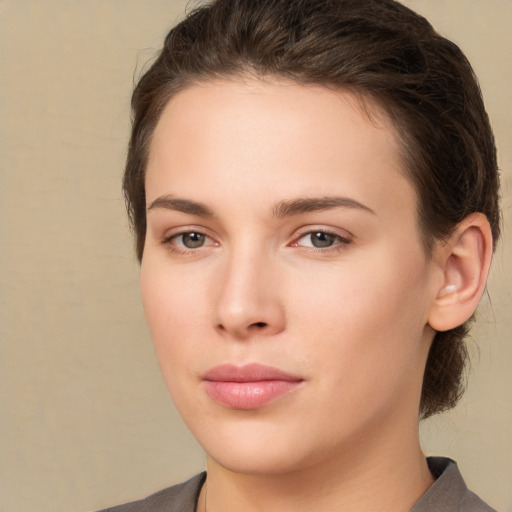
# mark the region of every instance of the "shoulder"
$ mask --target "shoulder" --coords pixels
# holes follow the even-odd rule
[[[410,512],[435,512],[439,511],[448,512],[497,512],[484,502],[475,494],[468,489],[455,462],[450,459],[441,457],[429,457],[427,460],[430,470],[436,479],[434,483],[416,504]]]
[[[144,499],[105,509],[99,512],[195,512],[198,496],[207,474],[201,473],[185,482],[162,490]]]

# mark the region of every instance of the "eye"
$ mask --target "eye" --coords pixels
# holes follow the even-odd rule
[[[189,233],[184,233],[176,236],[173,240],[179,240],[181,244],[185,247],[189,249],[193,249],[201,247],[204,245],[207,237],[204,234],[196,232],[187,232]]]
[[[203,233],[196,231],[188,231],[171,235],[163,240],[163,244],[169,246],[174,251],[181,252],[185,252],[196,249],[199,249],[206,246],[212,246],[217,244],[212,239]]]
[[[331,234],[319,231],[319,232],[310,233],[302,237],[305,241],[310,242],[305,245],[310,245],[317,248],[324,248],[332,246],[336,241],[337,237]]]
[[[351,240],[345,237],[327,231],[315,230],[303,234],[293,245],[309,248],[322,249],[326,249],[333,248],[337,246],[350,244]]]

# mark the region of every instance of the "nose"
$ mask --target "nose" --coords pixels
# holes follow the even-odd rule
[[[219,275],[214,321],[217,330],[236,339],[245,340],[252,337],[271,336],[279,333],[284,330],[286,321],[284,305],[279,293],[280,287],[279,269],[270,257],[248,250],[232,254],[229,260],[224,262],[223,270]]]

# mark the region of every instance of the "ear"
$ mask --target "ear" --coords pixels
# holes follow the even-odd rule
[[[437,247],[434,257],[442,273],[442,284],[436,291],[437,293],[429,313],[428,323],[435,331],[444,331],[457,327],[469,319],[476,309],[485,288],[488,273],[492,256],[492,232],[485,214],[475,213],[464,219],[457,227],[449,239]]]

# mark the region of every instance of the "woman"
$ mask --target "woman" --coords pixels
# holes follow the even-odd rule
[[[493,510],[467,489],[454,462],[443,458],[424,459],[418,439],[418,421],[454,406],[461,394],[461,377],[466,356],[464,336],[482,294],[499,231],[498,178],[494,140],[475,77],[467,60],[455,45],[438,35],[426,20],[392,0],[218,0],[195,11],[169,33],[160,56],[139,82],[133,96],[134,119],[124,184],[140,262],[143,303],[163,375],[180,414],[207,454],[207,473],[141,501],[111,509],[115,511],[318,511],[347,510],[368,511]]]

